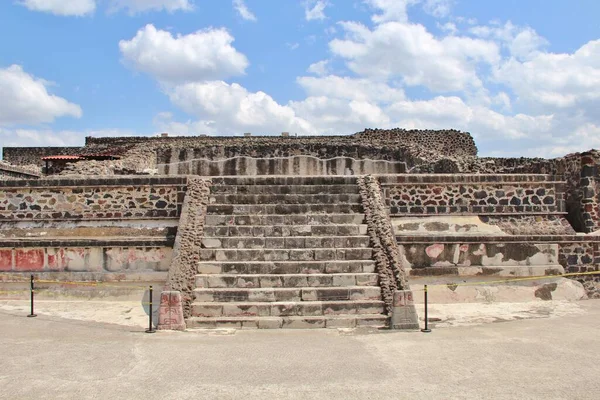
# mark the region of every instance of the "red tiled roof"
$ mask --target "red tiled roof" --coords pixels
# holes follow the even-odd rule
[[[78,155],[55,155],[51,156],[47,156],[42,158],[42,160],[46,161],[50,160],[79,160],[83,159],[83,157]]]

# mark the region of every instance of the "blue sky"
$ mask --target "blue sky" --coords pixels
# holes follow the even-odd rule
[[[481,155],[553,157],[600,146],[600,24],[600,2],[589,0],[526,0],[114,0],[7,0],[0,2],[0,104],[0,145],[81,145],[86,135],[151,135],[165,131],[174,134],[278,134],[284,130],[308,135],[353,133],[368,127],[451,128],[469,131],[475,136]]]

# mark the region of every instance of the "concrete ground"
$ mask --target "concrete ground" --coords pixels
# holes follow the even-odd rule
[[[216,399],[264,398],[347,399],[595,399],[599,397],[598,363],[600,352],[600,299],[577,302],[578,312],[550,318],[540,318],[435,329],[432,333],[408,332],[378,333],[326,330],[304,331],[267,331],[163,332],[147,334],[139,327],[75,320],[46,315],[27,319],[20,310],[0,308],[0,361],[0,398],[13,399],[51,398],[56,399]]]

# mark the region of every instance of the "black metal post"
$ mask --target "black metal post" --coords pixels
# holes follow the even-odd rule
[[[424,316],[425,320],[424,329],[421,329],[421,332],[428,333],[432,332],[430,331],[432,330],[428,328],[428,286],[424,284]]]
[[[34,317],[38,316],[34,313],[34,290],[35,292],[34,283],[34,276],[35,275],[31,274],[30,279],[30,314],[26,316],[29,317]]]
[[[149,322],[148,329],[144,332],[149,333],[155,333],[156,331],[153,327],[153,288],[151,284],[149,287]]]

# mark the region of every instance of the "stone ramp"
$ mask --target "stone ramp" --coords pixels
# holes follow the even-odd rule
[[[359,190],[354,177],[224,177],[214,179],[207,213],[201,253],[196,277],[191,316],[187,321],[188,328],[331,328],[365,326],[384,327],[388,322],[382,298],[360,202]]]

